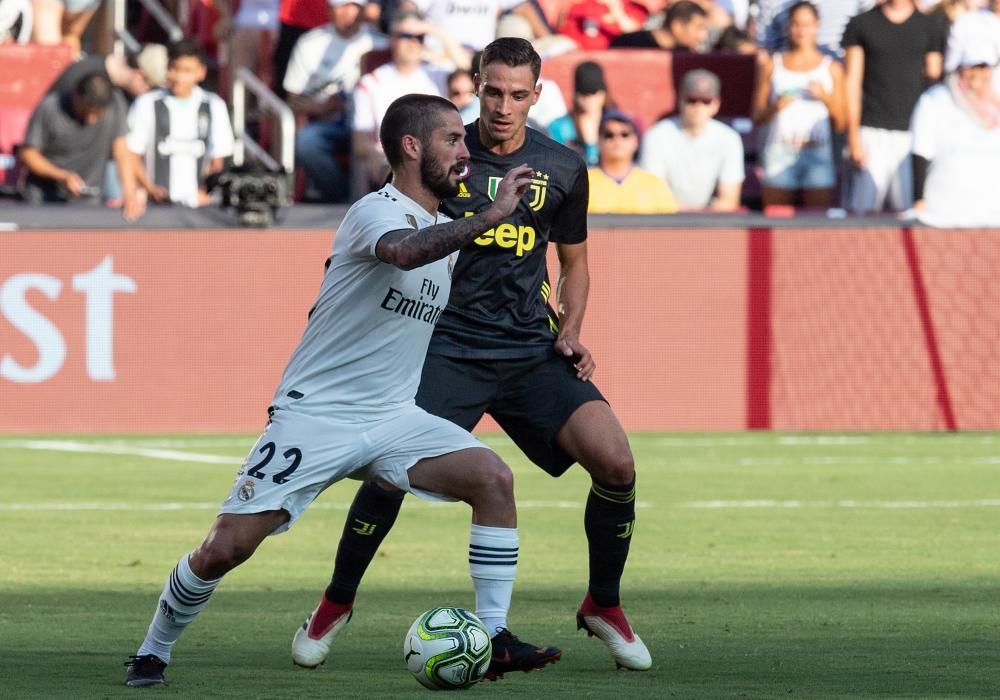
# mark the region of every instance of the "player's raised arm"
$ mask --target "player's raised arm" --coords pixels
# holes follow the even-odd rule
[[[500,182],[492,206],[476,215],[418,230],[410,229],[392,231],[383,236],[376,246],[376,255],[381,260],[405,270],[413,269],[442,258],[468,244],[475,238],[498,224],[505,218],[511,215],[531,182],[533,170],[525,164],[510,169]]]

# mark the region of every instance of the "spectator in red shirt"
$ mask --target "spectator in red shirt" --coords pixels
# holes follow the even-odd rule
[[[608,48],[612,39],[626,32],[633,32],[641,29],[648,13],[644,6],[630,0],[580,0],[569,7],[562,22],[558,28],[558,32],[574,40],[582,50],[598,50]]]

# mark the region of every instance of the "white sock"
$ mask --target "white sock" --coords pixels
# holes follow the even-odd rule
[[[510,605],[513,585],[516,575],[519,541],[517,529],[492,527],[473,524],[471,528],[469,552],[469,564],[476,595],[476,614],[493,637],[500,629],[507,627],[507,615]]]
[[[153,654],[169,664],[172,647],[186,627],[207,604],[220,579],[205,581],[192,572],[186,553],[178,562],[165,584],[145,638],[136,655]]]

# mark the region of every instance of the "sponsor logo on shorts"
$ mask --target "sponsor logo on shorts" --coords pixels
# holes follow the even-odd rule
[[[248,502],[254,498],[255,494],[255,482],[250,479],[246,479],[240,486],[237,492],[237,496],[241,502]]]

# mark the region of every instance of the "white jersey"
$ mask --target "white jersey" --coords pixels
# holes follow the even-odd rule
[[[129,110],[127,144],[130,151],[143,156],[146,169],[152,182],[168,189],[170,201],[192,207],[199,206],[199,187],[203,180],[205,159],[224,158],[232,155],[234,139],[225,102],[216,94],[195,87],[191,97],[179,99],[163,89],[154,90],[138,97]]]
[[[459,44],[475,51],[480,50],[496,38],[499,15],[521,5],[525,0],[451,0],[444,2],[437,0],[416,0],[415,4],[428,23],[442,30]],[[434,36],[428,36],[426,45],[433,51],[440,50],[440,43]]]
[[[395,64],[387,63],[362,77],[355,90],[353,98],[354,109],[352,129],[355,131],[372,133],[377,144],[382,119],[392,102],[406,94],[414,93],[444,96],[449,71],[425,63],[408,75],[401,74]],[[377,148],[381,153],[381,147],[379,143]]]
[[[384,234],[394,230],[423,228],[451,220],[439,213],[436,218],[389,183],[380,190],[367,195],[350,208],[336,234],[332,256],[303,337],[290,358],[272,404],[276,408],[291,408],[321,415],[385,410],[413,404],[431,334],[447,303],[451,285],[451,273],[458,253],[407,272],[376,258],[375,245]]]
[[[939,84],[926,91],[916,105],[912,118],[911,129],[913,137],[912,152],[930,161],[924,192],[926,209],[918,214],[921,220],[931,225],[946,227],[1000,227],[1000,128],[987,128],[957,104],[947,85]]]
[[[33,23],[33,9],[31,0],[0,0],[0,45],[9,41],[23,44],[30,43]]]
[[[303,34],[295,44],[283,82],[284,89],[289,93],[320,98],[327,97],[340,93],[352,93],[361,77],[361,58],[370,51],[387,47],[387,41],[385,37],[377,33],[367,25],[362,26],[356,34],[346,39],[340,36],[330,23]]]

